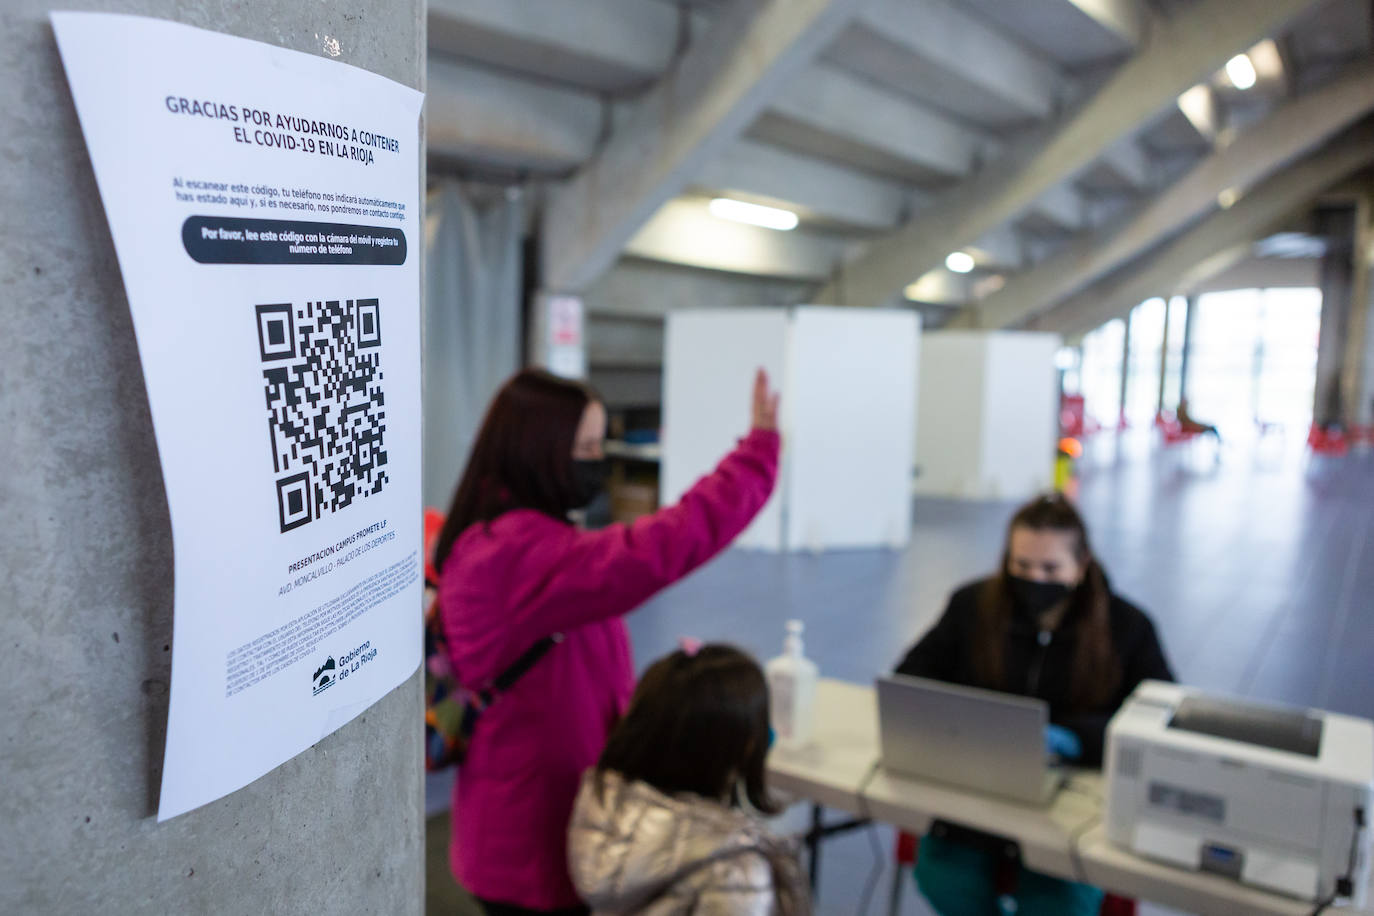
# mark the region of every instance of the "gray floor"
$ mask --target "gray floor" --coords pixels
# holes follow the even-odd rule
[[[1113,587],[1152,614],[1179,678],[1208,688],[1374,717],[1374,456],[1365,455],[1308,467],[1294,457],[1277,466],[1237,457],[1199,471],[1171,460],[1141,456],[1085,468],[1079,503]],[[640,666],[673,647],[678,634],[729,640],[766,658],[779,653],[786,618],[806,620],[808,652],[828,676],[863,681],[893,664],[910,641],[932,623],[953,587],[995,568],[1012,505],[918,499],[913,540],[907,550],[776,556],[734,550],[652,601],[628,619]]]
[[[1217,463],[1204,444],[1192,452],[1152,454],[1144,443],[1119,447],[1105,439],[1084,460],[1080,501],[1101,558],[1116,589],[1152,614],[1179,678],[1209,688],[1374,718],[1374,455],[1307,464],[1296,451],[1224,452]],[[953,586],[994,569],[1012,505],[918,500],[913,541],[907,550],[780,556],[734,551],[655,599],[628,619],[640,667],[674,647],[679,634],[733,642],[765,659],[779,653],[786,619],[797,616],[807,622],[807,650],[825,675],[862,682],[891,667],[909,643],[934,621]],[[891,833],[881,829],[833,840],[825,851],[818,913],[855,915],[875,864],[880,868],[872,912],[885,912],[890,881]],[[928,913],[909,886],[904,893],[904,914]]]

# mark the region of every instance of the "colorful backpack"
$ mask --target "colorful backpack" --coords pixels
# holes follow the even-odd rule
[[[562,634],[555,634],[540,640],[482,690],[470,691],[460,685],[454,676],[438,603],[438,574],[432,560],[434,544],[443,525],[444,516],[430,507],[424,515],[424,545],[427,559],[425,568],[426,604],[424,633],[425,687],[425,764],[428,771],[439,771],[463,762],[478,719],[500,693],[506,691],[555,645],[563,639]]]

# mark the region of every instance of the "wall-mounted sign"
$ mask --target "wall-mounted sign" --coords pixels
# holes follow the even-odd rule
[[[164,21],[110,14],[54,13],[52,21],[118,255],[135,328],[164,476],[174,541],[175,611],[171,696],[159,820],[185,812],[244,786],[351,720],[416,671],[420,656],[420,558],[419,187],[421,93],[333,60]]]
[[[538,336],[535,363],[544,365],[550,372],[568,378],[581,379],[587,376],[584,303],[582,299],[576,296],[559,294],[542,294],[536,303],[539,311],[536,322]]]

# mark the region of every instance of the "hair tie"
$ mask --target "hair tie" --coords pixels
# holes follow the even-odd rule
[[[678,644],[680,649],[688,658],[695,657],[703,646],[703,641],[695,637],[685,636],[678,636]]]

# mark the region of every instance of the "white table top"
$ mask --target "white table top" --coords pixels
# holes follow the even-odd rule
[[[919,835],[937,818],[1015,840],[1021,846],[1023,861],[1031,870],[1090,883],[1125,896],[1148,900],[1192,912],[1264,916],[1307,916],[1314,905],[1249,888],[1232,880],[1151,862],[1109,844],[1101,824],[1103,781],[1098,772],[1077,773],[1048,807],[1036,807],[956,788],[894,775],[879,769],[860,798],[859,790],[879,756],[876,694],[872,687],[822,678],[815,699],[815,732],[812,745],[799,751],[775,750],[768,758],[768,783],[778,792],[859,816],[869,817]],[[1332,907],[1331,913],[1374,913]]]

